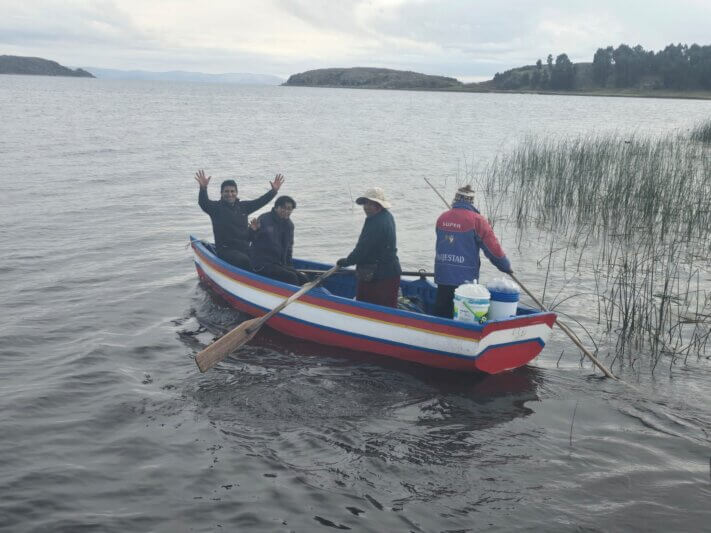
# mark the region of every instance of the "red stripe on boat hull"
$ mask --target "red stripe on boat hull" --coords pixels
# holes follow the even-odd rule
[[[515,326],[509,321],[499,321],[488,323],[480,329],[465,328],[429,320],[397,315],[386,311],[380,311],[333,301],[306,294],[299,300],[324,308],[355,315],[365,318],[425,330],[434,333],[456,336],[462,336],[477,341],[492,332],[497,331],[543,323],[551,327],[556,318],[553,313],[537,314],[517,318]],[[229,278],[267,292],[281,296],[285,298],[291,295],[293,291],[231,271],[218,264],[200,250],[196,243],[193,243],[193,250],[212,268]]]
[[[535,340],[524,341],[520,343],[489,348],[476,359],[444,355],[388,343],[330,330],[277,315],[269,319],[268,326],[286,335],[320,344],[334,346],[349,350],[373,353],[439,368],[454,370],[477,371],[493,374],[502,372],[525,365],[537,356],[542,349],[541,343]],[[232,295],[205,274],[202,268],[196,264],[196,268],[200,279],[208,285],[233,307],[252,316],[260,316],[266,313],[262,309]]]

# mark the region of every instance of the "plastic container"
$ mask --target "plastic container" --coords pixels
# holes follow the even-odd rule
[[[459,286],[455,291],[454,296],[454,312],[453,319],[460,321],[474,323],[478,323],[488,313],[490,306],[490,294],[485,286],[474,283],[468,283]]]
[[[486,284],[490,294],[489,320],[505,319],[516,316],[520,294],[520,289],[516,283],[506,279],[496,279]]]

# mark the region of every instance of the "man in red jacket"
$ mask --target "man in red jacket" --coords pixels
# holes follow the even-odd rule
[[[449,318],[453,318],[453,301],[455,289],[461,284],[479,279],[480,262],[479,251],[482,250],[488,259],[502,272],[512,273],[511,265],[488,222],[473,205],[474,191],[468,185],[457,190],[451,209],[442,214],[437,220],[436,231],[437,236],[435,266],[435,282],[438,287],[434,315]]]

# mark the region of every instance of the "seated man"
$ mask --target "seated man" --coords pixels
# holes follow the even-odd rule
[[[255,200],[249,201],[241,201],[237,196],[238,192],[237,185],[233,180],[225,180],[221,186],[221,200],[213,201],[208,198],[207,189],[211,177],[206,177],[203,170],[199,170],[196,174],[195,178],[200,188],[198,202],[200,206],[211,218],[217,256],[233,265],[243,269],[250,270],[249,249],[249,242],[250,234],[248,224],[248,215],[266,205],[271,199],[275,197],[284,180],[282,174],[277,174],[271,185],[271,190]]]
[[[355,247],[348,256],[337,261],[338,266],[356,265],[356,300],[389,307],[397,308],[400,284],[401,268],[397,254],[395,221],[390,211],[391,204],[386,199],[384,191],[377,186],[366,191],[364,195],[356,199],[356,203],[362,206],[366,217],[359,237]]]
[[[294,224],[289,218],[296,205],[294,200],[288,196],[280,196],[276,201],[272,210],[251,221],[250,227],[253,231],[250,255],[252,268],[255,273],[294,285],[301,285],[307,281],[306,276],[292,267],[292,256],[294,237]]]

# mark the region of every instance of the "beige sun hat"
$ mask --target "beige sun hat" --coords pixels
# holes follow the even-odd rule
[[[380,204],[384,208],[390,208],[391,206],[390,201],[389,203],[385,197],[385,194],[382,188],[378,187],[374,187],[366,190],[363,196],[357,198],[356,201],[357,204],[362,205],[367,200]]]
[[[386,209],[390,209],[390,203],[385,198],[385,191],[379,187],[374,187],[369,189],[361,196],[355,199],[358,205],[364,205],[366,199],[381,205]]]

